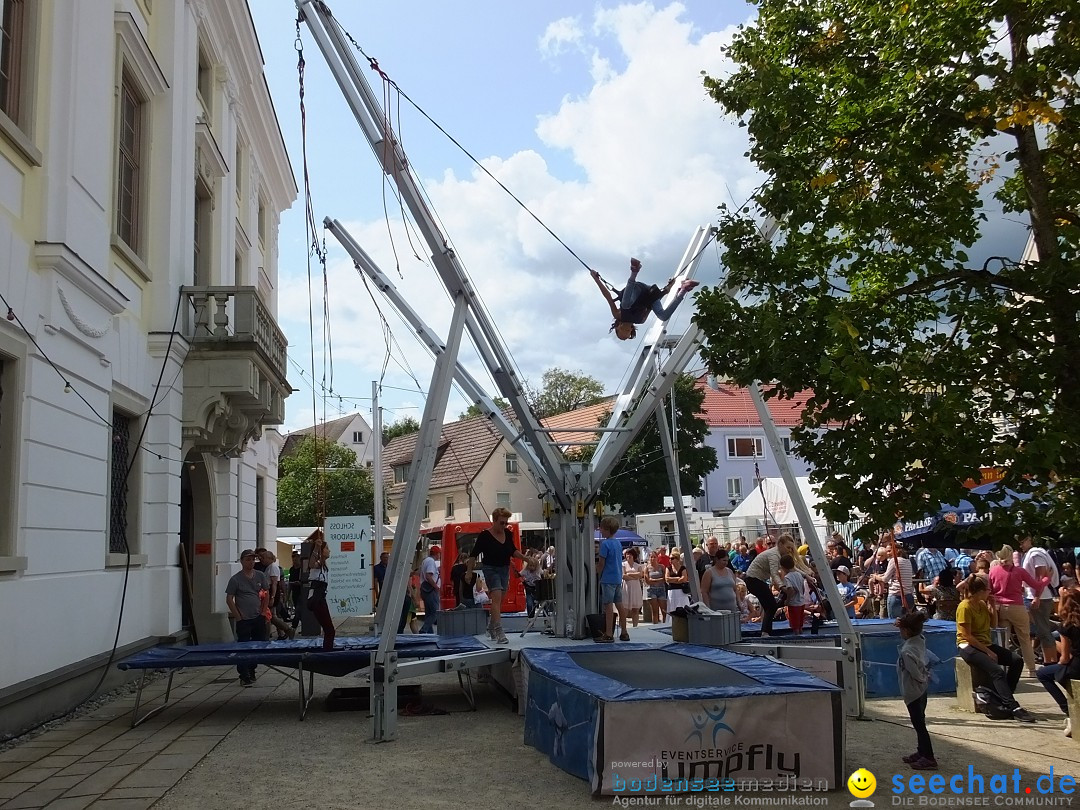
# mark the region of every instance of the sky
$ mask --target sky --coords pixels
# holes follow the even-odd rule
[[[337,1],[329,6],[343,27],[409,97],[495,175],[569,247],[616,286],[623,286],[631,255],[643,260],[642,281],[661,283],[673,273],[697,226],[713,223],[719,202],[747,198],[755,185],[743,135],[703,90],[701,71],[717,74],[725,69],[721,48],[752,12],[744,3],[701,0],[664,5],[571,2],[566,0],[404,0],[392,4]],[[553,366],[595,377],[614,393],[634,356],[634,345],[609,335],[610,312],[584,267],[444,135],[407,103],[392,94],[390,112],[413,171],[507,345],[521,376],[538,386],[543,372]],[[279,320],[290,342],[290,382],[297,391],[287,401],[285,431],[313,424],[313,419],[360,411],[370,418],[372,380],[380,380],[384,423],[422,414],[434,361],[376,290],[377,309],[351,261],[328,234],[328,304],[333,365],[332,396],[324,403],[324,382],[321,268],[312,260],[316,352],[314,376],[309,338],[309,300],[294,4],[288,0],[253,0],[251,5],[264,56],[267,80],[301,191],[296,205],[282,216],[279,233]],[[325,216],[340,220],[438,334],[445,337],[452,310],[418,230],[407,234],[398,204],[307,27],[302,25],[308,173],[319,241]],[[499,392],[467,345],[461,358],[492,396]],[[698,269],[703,284],[719,277],[718,260],[710,253]],[[673,332],[683,331],[692,311],[688,301],[671,321]],[[379,309],[393,330],[392,357],[383,372],[387,350]],[[446,418],[455,419],[468,404],[455,388]],[[361,59],[376,96],[383,98],[383,84]]]
[[[528,212],[484,174],[461,149],[393,91],[385,95],[382,81],[359,55],[365,76],[388,109],[409,164],[503,339],[520,375],[535,385],[553,367],[593,376],[614,394],[635,358],[636,342],[619,342],[609,332],[610,312],[581,262],[532,218],[533,212],[583,261],[621,288],[631,255],[643,260],[642,281],[660,284],[674,272],[697,226],[714,224],[719,203],[746,202],[760,181],[746,157],[745,132],[704,92],[701,73],[722,77],[731,69],[721,50],[754,12],[743,0],[690,0],[667,4],[566,0],[397,0],[394,4],[340,0],[328,4],[341,25],[409,98],[524,202]],[[285,432],[358,410],[370,420],[372,382],[379,379],[384,423],[422,415],[434,361],[388,302],[366,286],[341,247],[327,233],[327,297],[332,378],[323,352],[321,267],[308,257],[294,3],[289,0],[250,0],[263,52],[267,80],[301,193],[279,230],[279,321],[289,340],[291,396],[287,401]],[[419,230],[407,228],[393,191],[306,26],[301,26],[308,177],[319,242],[325,216],[339,220],[440,336],[445,337],[452,309]],[[493,397],[499,392],[465,339],[461,360]],[[702,257],[697,278],[713,285],[722,271],[712,247]],[[689,298],[670,321],[670,333],[683,332],[693,311]],[[445,419],[454,420],[468,405],[455,387]],[[309,336],[314,331],[314,364]]]

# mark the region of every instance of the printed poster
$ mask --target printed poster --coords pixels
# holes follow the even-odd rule
[[[331,616],[344,617],[372,614],[373,610],[372,603],[372,524],[370,516],[327,517],[324,526],[324,533],[331,555],[328,561],[329,575],[327,601]]]

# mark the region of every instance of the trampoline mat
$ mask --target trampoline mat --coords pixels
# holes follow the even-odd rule
[[[607,651],[568,653],[568,656],[577,666],[634,688],[650,690],[661,689],[701,688],[731,686],[759,686],[760,682],[724,665],[690,656],[663,650],[642,650]]]

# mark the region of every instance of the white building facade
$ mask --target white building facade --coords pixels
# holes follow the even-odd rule
[[[275,535],[277,453],[287,394],[285,339],[277,325],[277,222],[298,193],[263,74],[260,48],[246,0],[3,0],[3,35],[0,46],[0,257],[0,466],[0,614],[12,621],[0,662],[0,738],[85,699],[105,667],[131,652],[196,630],[201,643],[229,637],[223,592],[241,548],[270,543]]]

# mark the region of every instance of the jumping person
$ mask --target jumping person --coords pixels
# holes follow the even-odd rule
[[[636,280],[642,265],[638,258],[630,258],[630,275],[623,290],[613,293],[608,290],[598,272],[590,269],[590,273],[609,305],[614,321],[611,328],[620,340],[627,340],[636,337],[636,324],[644,324],[651,310],[661,321],[667,321],[689,291],[698,285],[697,281],[687,279],[682,282],[672,303],[664,307],[661,300],[669,291],[675,282],[674,278],[668,280],[664,288],[659,288],[655,285],[646,285]]]

